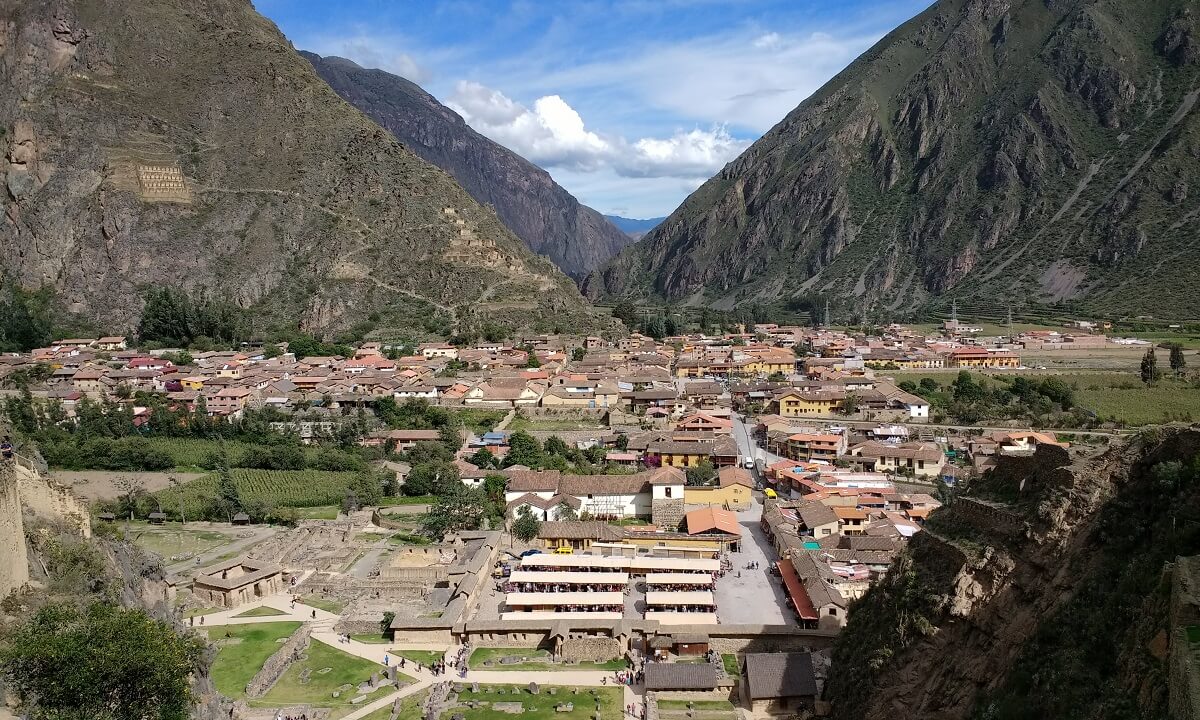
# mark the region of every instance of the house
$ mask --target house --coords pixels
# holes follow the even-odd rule
[[[846,389],[833,389],[809,390],[792,389],[786,390],[778,394],[772,399],[772,404],[780,416],[787,417],[826,417],[834,415],[842,406],[846,397]]]
[[[660,692],[708,692],[716,689],[718,685],[716,667],[711,663],[673,663],[655,662],[646,664],[644,678],[645,690]],[[695,655],[691,651],[693,647],[708,646],[707,637],[701,636],[705,638],[705,643],[679,643],[687,649],[686,655]],[[672,648],[677,644],[672,639]]]
[[[193,580],[192,591],[194,596],[207,604],[218,607],[233,608],[284,591],[284,585],[280,566],[242,557],[200,570]]]
[[[72,387],[80,392],[87,393],[100,393],[106,391],[108,386],[104,381],[104,372],[93,368],[84,368],[75,372],[71,378]]]
[[[742,533],[736,514],[732,511],[720,509],[713,506],[703,508],[686,512],[684,519],[684,525],[689,535],[708,534],[722,534],[732,537],[740,538]]]
[[[683,434],[676,434],[667,439],[662,439],[649,442],[645,449],[645,456],[656,457],[660,466],[685,468],[699,466],[705,459],[718,467],[736,465],[739,457],[737,445],[731,436],[693,438]]]
[[[558,503],[567,502],[578,510],[599,518],[653,517],[653,508],[671,505],[678,501],[678,513],[674,522],[682,520],[683,494],[686,478],[682,471],[672,468],[657,468],[629,475],[571,475],[553,471],[518,470],[510,468],[503,473],[510,479],[505,494],[505,501],[509,512],[518,511],[521,505],[529,505],[542,519],[549,520],[555,518],[551,511]],[[559,496],[573,498],[577,504],[560,499],[556,500]]]
[[[540,524],[538,538],[544,542],[546,548],[570,547],[575,550],[588,551],[595,542],[617,543],[622,541],[623,535],[620,529],[606,522],[596,521],[545,521]]]
[[[395,450],[401,452],[412,449],[417,442],[432,441],[438,441],[440,437],[440,431],[429,429],[394,429],[373,433],[362,439],[359,444],[365,447],[377,447],[386,445],[390,441],[395,443]]]
[[[459,354],[458,348],[448,343],[427,343],[419,346],[418,351],[423,358],[427,360],[436,358],[440,359],[453,360],[457,359]]]
[[[486,405],[512,407],[537,404],[541,398],[545,388],[544,384],[522,378],[489,378],[469,390],[463,397],[464,404],[473,405]]]
[[[127,342],[125,336],[110,336],[99,338],[96,342],[96,349],[109,352],[118,351],[127,349]]]
[[[794,716],[814,709],[817,696],[817,687],[811,655],[805,652],[786,653],[748,653],[745,658],[742,676],[742,690],[746,702],[755,716],[770,715],[781,715]]]
[[[756,484],[748,471],[734,466],[720,468],[718,475],[718,484],[711,486],[687,486],[684,490],[685,506],[706,505],[720,507],[732,510],[747,510],[752,504],[752,491]]]
[[[733,421],[726,417],[720,417],[705,413],[694,413],[679,420],[676,424],[675,429],[680,431],[697,432],[711,432],[715,434],[727,435],[732,433]]]
[[[939,477],[945,462],[945,455],[935,443],[914,443],[892,444],[869,441],[855,446],[848,451],[850,456],[863,459],[860,465],[866,469],[893,474],[901,474],[927,478]]]
[[[845,433],[796,433],[788,437],[784,446],[785,454],[790,459],[808,462],[819,461],[833,463],[838,457],[846,452],[847,446],[847,441]]]
[[[963,346],[951,350],[946,357],[948,367],[967,368],[1020,368],[1020,357],[1008,350],[984,348],[977,346]]]

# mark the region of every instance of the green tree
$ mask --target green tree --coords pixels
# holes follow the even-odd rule
[[[441,460],[435,460],[418,464],[412,466],[405,480],[403,487],[404,494],[410,496],[420,496],[444,493],[448,487],[461,486],[458,469],[453,463]]]
[[[214,514],[223,516],[231,523],[233,515],[242,510],[243,505],[238,486],[229,466],[228,454],[223,446],[219,450],[220,454],[217,461],[216,472],[218,476],[218,485],[217,494],[214,500]]]
[[[1150,346],[1147,350],[1141,361],[1140,368],[1140,375],[1143,382],[1148,385],[1156,383],[1160,378],[1161,373],[1157,365],[1157,360],[1154,348]]]
[[[1169,366],[1177,377],[1182,375],[1186,367],[1186,360],[1182,345],[1178,343],[1170,343]]]
[[[483,490],[476,488],[467,488],[459,482],[447,488],[445,492],[436,499],[422,523],[422,533],[433,539],[442,539],[446,534],[465,530],[474,530],[480,528],[484,519],[491,515],[490,503]]]
[[[535,539],[540,531],[540,523],[532,514],[528,505],[523,505],[512,526],[512,533],[515,538],[527,543]]]
[[[580,346],[573,349],[572,354],[572,360],[576,362],[580,362],[584,359],[586,352],[584,347]]]
[[[387,635],[389,629],[395,617],[395,613],[391,611],[385,611],[381,619],[380,624],[381,635]]]
[[[462,446],[463,442],[463,437],[458,427],[450,424],[445,424],[439,430],[439,440],[449,450],[452,455],[458,451]]]
[[[579,518],[579,512],[574,508],[565,504],[560,504],[555,512],[555,519],[559,521],[577,521]]]
[[[842,404],[842,412],[846,415],[853,415],[859,410],[860,404],[860,399],[857,394],[848,392]]]
[[[504,475],[496,474],[489,474],[484,478],[483,490],[491,502],[499,508],[503,508],[508,480]]]
[[[545,455],[556,455],[566,457],[569,453],[571,449],[563,439],[556,435],[552,435],[545,439],[543,450]]]
[[[541,443],[533,436],[523,431],[516,431],[509,436],[509,451],[504,460],[505,467],[516,465],[522,465],[532,468],[540,468],[543,461],[543,451]]]
[[[187,720],[193,701],[190,678],[202,669],[205,646],[199,638],[179,635],[167,624],[150,618],[143,610],[124,609],[97,602],[84,610],[70,604],[46,605],[6,640],[0,651],[0,669],[7,683],[25,700],[36,720]]]
[[[478,450],[468,458],[468,462],[481,469],[491,469],[497,467],[497,457],[486,447]]]
[[[708,485],[716,479],[717,475],[717,471],[711,462],[706,458],[694,467],[690,467],[685,471],[687,484],[691,486],[703,486]]]
[[[361,507],[366,506],[378,506],[383,496],[384,485],[383,478],[378,474],[372,471],[365,471],[355,475],[349,484],[347,490],[354,493]]]
[[[633,303],[627,300],[622,300],[615,305],[612,311],[612,316],[624,323],[627,328],[632,329],[638,325],[638,314],[636,308]]]
[[[52,298],[50,289],[32,293],[22,290],[15,281],[6,281],[0,277],[0,352],[27,352],[31,349],[48,345],[52,340],[52,326],[49,308]]]

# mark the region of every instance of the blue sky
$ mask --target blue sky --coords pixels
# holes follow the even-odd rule
[[[451,0],[435,2],[368,0],[255,0],[258,10],[276,22],[297,48],[349,58],[364,66],[381,68],[415,81],[466,118],[473,128],[543,167],[582,202],[606,213],[642,218],[669,214],[685,197],[885,33],[927,7],[931,0]]]

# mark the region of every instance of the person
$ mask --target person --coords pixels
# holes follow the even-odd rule
[[[385,653],[384,660],[383,658],[383,663],[385,666],[389,666],[390,659],[388,654]]]
[[[311,617],[312,619],[316,619],[316,613],[314,608],[311,613]]]
[[[13,445],[9,436],[5,436],[1,442],[0,440],[0,455],[2,455],[4,460],[12,460],[14,457],[14,452]]]

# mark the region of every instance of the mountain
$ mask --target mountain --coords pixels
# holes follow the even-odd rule
[[[336,93],[387,130],[417,155],[450,173],[480,203],[492,206],[502,222],[534,252],[546,256],[570,276],[581,279],[630,243],[630,239],[591,208],[586,207],[553,180],[547,172],[469,128],[461,117],[414,83],[381,70],[363,68],[349,60],[301,52]]]
[[[824,696],[832,703],[834,720],[883,720],[891,718],[936,718],[943,720],[1041,718],[1060,720],[1194,718],[1196,648],[1185,628],[1196,625],[1195,587],[1200,578],[1200,469],[1200,431],[1177,426],[1116,440],[1107,448],[1068,449],[1043,443],[1032,457],[997,457],[997,467],[969,485],[966,493],[935,512],[892,565],[887,576],[857,601],[835,645]]]
[[[836,315],[898,316],[950,305],[1003,315],[1005,307],[1041,312],[1052,306],[1104,314],[1153,314],[1168,318],[1200,317],[1200,247],[1200,19],[1193,0],[940,0],[872,47],[688,198],[666,221],[583,283],[592,298],[632,297],[728,307],[742,303],[786,303],[797,309],[832,301]]]
[[[299,328],[326,335],[352,327],[360,331],[440,332],[477,328],[489,322],[517,328],[591,327],[600,323],[572,283],[546,260],[536,256],[445,172],[429,164],[335,94],[273,24],[255,12],[249,0],[147,0],[113,3],[102,0],[0,0],[0,175],[4,176],[0,271],[28,288],[51,286],[68,309],[113,332],[136,324],[146,288],[168,286],[231,301],[253,311],[256,329]]]
[[[636,240],[642,237],[656,226],[666,219],[665,217],[652,218],[646,219],[636,219],[626,218],[615,215],[604,215],[609,221],[629,236]]]

